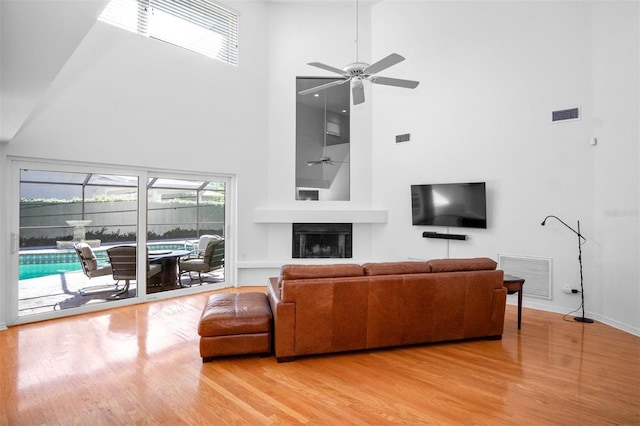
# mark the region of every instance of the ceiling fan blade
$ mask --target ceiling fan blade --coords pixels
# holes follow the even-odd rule
[[[408,88],[412,89],[417,87],[420,82],[416,81],[400,79],[383,77],[376,76],[369,79],[372,83],[392,86],[399,87]]]
[[[309,62],[308,65],[316,67],[332,72],[342,75],[345,75],[345,72],[341,69],[334,67],[318,62]]]
[[[353,104],[356,105],[363,103],[365,100],[363,85],[361,81],[357,81],[353,83],[352,88],[352,92]]]
[[[346,83],[350,79],[345,79],[343,80],[338,80],[327,83],[311,88],[303,90],[297,93],[301,94],[299,95],[304,95],[317,92],[328,88]]]
[[[321,164],[324,162],[320,160],[315,160],[313,161],[307,161],[307,166],[311,166]]]
[[[386,57],[365,68],[364,72],[368,74],[374,74],[386,69],[404,60],[404,57],[396,53],[392,53]]]

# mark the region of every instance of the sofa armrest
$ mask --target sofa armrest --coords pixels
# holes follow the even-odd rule
[[[494,289],[493,299],[492,322],[493,326],[491,334],[493,336],[499,336],[503,335],[504,325],[506,304],[507,288],[502,288],[500,289]]]
[[[268,291],[267,295],[273,316],[274,350],[275,355],[278,362],[289,361],[293,360],[295,355],[295,303],[289,303],[281,301],[280,292],[278,286],[278,278],[269,278]]]

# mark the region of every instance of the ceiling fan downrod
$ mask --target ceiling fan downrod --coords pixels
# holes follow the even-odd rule
[[[341,85],[349,82],[351,86],[353,105],[362,104],[365,100],[363,85],[363,81],[367,80],[374,84],[392,86],[413,89],[419,85],[418,81],[384,77],[376,75],[378,73],[406,59],[397,53],[393,53],[378,61],[370,65],[366,63],[359,62],[359,45],[358,41],[359,25],[359,11],[358,0],[355,0],[355,58],[356,62],[348,64],[342,69],[318,62],[308,62],[309,65],[340,75],[340,79],[335,80],[298,92],[299,94],[304,95],[317,92],[330,87]]]
[[[357,63],[359,58],[358,53],[358,22],[359,24],[358,15],[358,0],[355,0],[355,62]]]

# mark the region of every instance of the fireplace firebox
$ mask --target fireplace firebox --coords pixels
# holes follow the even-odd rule
[[[352,258],[352,223],[293,223],[292,254],[292,258]]]

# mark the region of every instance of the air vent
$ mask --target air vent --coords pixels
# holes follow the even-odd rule
[[[396,143],[406,142],[410,141],[410,133],[405,133],[407,134],[396,135]]]
[[[523,288],[523,295],[528,296],[552,300],[552,285],[551,281],[552,259],[550,258],[498,254],[498,269],[502,270],[506,273],[524,279],[526,284]]]
[[[566,121],[571,120],[580,120],[580,110],[578,106],[574,108],[552,111],[552,122]]]

